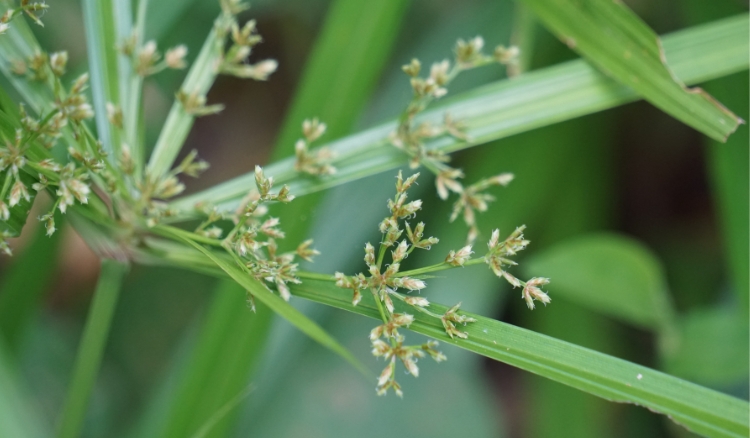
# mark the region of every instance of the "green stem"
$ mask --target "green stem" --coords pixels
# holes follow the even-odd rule
[[[463,266],[455,266],[445,262],[442,262],[437,264],[402,272],[395,274],[396,277],[415,276],[438,271],[451,269],[459,267],[464,267],[484,263],[485,261],[484,257],[469,259]]]
[[[144,147],[139,138],[139,131],[142,91],[143,82],[144,78],[135,71],[135,64],[131,72],[129,97],[124,116],[125,116],[125,140],[131,151],[131,156],[134,163],[134,176],[136,181],[139,181],[142,175],[145,154]],[[143,46],[145,38],[145,27],[146,13],[148,5],[148,0],[140,0],[138,6],[135,28],[135,33],[136,43],[134,46],[134,57],[137,57],[140,50]]]
[[[195,233],[167,225],[158,225],[150,229],[155,233],[167,237],[172,238],[176,235],[193,241],[199,243],[223,248],[224,246],[222,241],[199,235]]]
[[[381,242],[379,249],[379,252],[377,262],[377,267],[380,271],[382,264],[386,251],[387,247]]]
[[[296,274],[297,278],[304,279],[314,280],[334,282],[336,281],[335,277],[331,275],[315,273],[311,272],[303,271],[298,271]]]
[[[418,311],[422,313],[424,313],[430,316],[438,319],[442,318],[442,315],[436,314],[422,307],[419,306],[409,305],[413,308]],[[395,294],[390,294],[403,302],[406,302],[406,297],[398,293],[393,293]]]
[[[81,436],[81,432],[90,395],[97,376],[118,297],[122,280],[129,267],[115,260],[103,259],[97,286],[87,318],[81,343],[78,350],[72,377],[62,415],[58,436],[62,438],[72,438]]]
[[[378,291],[372,288],[371,289],[371,293],[372,293],[382,320],[386,325],[388,322],[388,318],[385,310],[378,294]]]
[[[12,172],[8,171],[5,178],[0,195],[0,200],[1,200],[5,199],[8,191],[9,190],[12,177]]]

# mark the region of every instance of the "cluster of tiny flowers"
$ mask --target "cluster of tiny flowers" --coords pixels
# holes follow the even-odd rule
[[[250,55],[253,47],[262,41],[261,36],[256,33],[256,20],[247,21],[241,28],[236,20],[237,14],[249,8],[247,4],[232,0],[223,0],[221,4],[224,15],[217,25],[217,30],[222,38],[228,28],[233,43],[225,53],[219,66],[219,72],[242,78],[249,78],[257,80],[266,80],[278,68],[278,63],[274,60],[264,60],[251,65],[247,60]]]
[[[0,147],[0,171],[5,173],[0,194],[0,220],[9,221],[12,209],[23,200],[29,202],[31,198],[29,189],[20,174],[26,174],[36,182],[30,183],[32,189],[38,192],[46,190],[56,197],[54,205],[49,212],[38,218],[45,223],[48,236],[56,231],[54,213],[57,209],[64,214],[74,203],[87,204],[91,191],[89,180],[93,177],[109,181],[113,179],[113,175],[104,165],[105,154],[99,142],[95,140],[83,122],[93,117],[94,113],[85,93],[89,79],[88,74],[80,75],[68,88],[63,85],[62,78],[66,71],[68,56],[66,52],[47,53],[39,52],[26,59],[13,61],[13,72],[30,80],[41,81],[49,84],[53,94],[50,110],[39,118],[34,118],[22,104],[18,112],[20,123],[13,140],[3,138],[4,146]],[[78,142],[69,143],[68,152],[71,160],[63,166],[50,158],[39,159],[37,154],[28,154],[34,144],[51,150],[63,135],[64,129],[70,129]],[[45,9],[34,3],[22,2],[20,8],[8,11],[4,17],[12,17],[22,11],[38,20],[34,13]],[[3,241],[0,245],[7,252],[7,244]]]
[[[295,166],[295,170],[299,172],[311,175],[330,175],[336,173],[336,168],[330,163],[335,157],[332,151],[325,147],[318,148],[312,152],[309,148],[310,145],[324,134],[326,129],[326,124],[321,122],[316,118],[309,120],[305,120],[302,125],[303,138],[298,140],[295,145],[295,151],[296,157]]]
[[[210,167],[208,163],[197,158],[197,151],[193,150],[184,158],[182,162],[165,175],[154,181],[149,178],[135,183],[136,187],[140,192],[141,196],[140,202],[142,211],[146,218],[148,227],[154,227],[161,218],[172,216],[177,213],[168,208],[166,202],[162,201],[181,194],[186,186],[179,180],[178,175],[184,175],[196,178]],[[128,175],[132,174],[133,168],[128,149],[124,147],[122,156],[120,161],[123,169]]]
[[[297,284],[301,282],[296,276],[298,266],[295,262],[296,257],[309,261],[320,252],[312,248],[312,239],[300,243],[295,252],[279,253],[276,239],[284,239],[285,233],[279,228],[280,222],[278,218],[266,217],[268,212],[267,203],[274,202],[288,203],[294,199],[286,185],[277,192],[272,192],[273,184],[273,177],[266,177],[261,167],[256,165],[255,174],[256,190],[251,191],[234,214],[223,214],[214,207],[199,206],[208,218],[194,231],[200,235],[213,239],[221,239],[221,244],[235,259],[246,272],[262,282],[273,284],[281,297],[287,301],[292,297],[287,283]],[[232,220],[235,227],[222,239],[222,228],[213,225],[222,220]],[[252,295],[249,299],[252,305]]]
[[[515,277],[507,271],[507,267],[517,265],[517,263],[510,259],[527,246],[530,242],[524,238],[523,232],[526,226],[520,226],[510,235],[503,241],[499,241],[499,230],[494,230],[488,243],[488,252],[484,259],[491,269],[498,277],[503,278],[514,288],[518,287],[522,287],[522,297],[526,302],[529,309],[534,309],[534,300],[538,301],[546,305],[551,301],[548,295],[538,287],[549,283],[549,279],[545,278],[533,278],[525,282]]]
[[[233,0],[220,0],[222,13],[213,26],[217,36],[220,59],[215,67],[218,73],[259,80],[265,80],[276,70],[276,62],[272,60],[263,61],[254,65],[247,64],[246,59],[250,54],[252,47],[261,42],[262,38],[257,34],[255,21],[251,20],[241,27],[237,21],[237,14],[249,8],[247,4]],[[119,163],[125,174],[133,178],[133,185],[138,193],[137,213],[145,216],[147,225],[152,228],[164,218],[174,216],[177,212],[170,209],[164,201],[182,193],[185,187],[179,180],[178,175],[197,177],[208,168],[208,163],[197,159],[195,151],[188,155],[182,163],[163,175],[152,175],[148,172],[143,180],[136,180],[133,175],[135,169],[131,158],[130,149],[127,144],[122,144]],[[167,51],[163,58],[157,50],[155,42],[149,41],[139,47],[139,36],[135,32],[121,46],[122,53],[130,58],[134,73],[139,76],[143,77],[155,74],[167,68],[182,69],[186,67],[187,48],[183,45],[179,45]],[[219,113],[224,107],[220,104],[206,105],[206,96],[194,90],[181,89],[176,94],[176,99],[187,114],[196,117]],[[123,129],[122,109],[110,103],[107,107],[109,121],[115,128]],[[233,42],[229,48],[225,48],[227,39]]]
[[[464,187],[462,170],[448,166],[449,156],[426,147],[425,140],[445,135],[466,141],[465,127],[446,114],[441,125],[414,122],[430,102],[447,94],[447,86],[460,72],[492,63],[513,64],[519,50],[498,46],[492,55],[484,55],[482,38],[457,41],[454,60],[433,64],[427,77],[420,77],[421,64],[416,59],[402,69],[410,76],[414,96],[401,118],[397,130],[389,136],[390,143],[409,154],[412,169],[423,165],[436,175],[437,193],[446,200],[451,192],[458,194],[450,221],[462,215],[470,230],[467,246],[449,252],[443,263],[411,272],[401,270],[401,263],[416,249],[429,250],[440,241],[435,237],[425,237],[425,223],[419,221],[413,228],[410,222],[422,208],[422,200],[409,200],[407,192],[416,183],[419,173],[405,179],[399,171],[395,196],[386,202],[390,214],[377,225],[383,236],[377,249],[368,242],[364,247],[367,272],[349,276],[337,271],[333,277],[337,287],[352,290],[352,305],[360,304],[365,290],[369,290],[383,322],[371,330],[369,337],[373,355],[388,362],[377,380],[377,394],[384,395],[391,389],[399,396],[404,395],[396,378],[396,366],[399,360],[410,375],[419,376],[418,360],[429,356],[437,362],[447,360],[435,341],[409,346],[400,331],[414,324],[416,316],[439,319],[448,337],[466,339],[469,334],[460,328],[477,320],[460,312],[460,302],[441,314],[431,311],[431,302],[418,294],[427,287],[420,273],[487,262],[495,274],[522,290],[522,297],[532,310],[535,302],[550,303],[550,297],[540,288],[550,281],[545,278],[532,278],[524,283],[506,270],[516,264],[511,258],[528,245],[521,226],[501,243],[498,230],[493,231],[485,257],[472,259],[472,244],[478,234],[474,213],[485,211],[492,197],[484,192],[492,186],[506,186],[514,176],[501,174]],[[166,174],[142,176],[127,144],[119,145],[118,156],[107,159],[107,153],[84,122],[95,115],[85,95],[89,75],[83,74],[66,89],[61,79],[67,69],[68,53],[36,53],[26,59],[10,60],[14,74],[48,85],[53,97],[46,112],[35,118],[22,106],[19,111],[20,124],[13,139],[0,136],[0,220],[8,222],[17,208],[25,208],[32,198],[29,189],[48,192],[55,200],[51,210],[38,218],[45,223],[48,236],[55,232],[54,212],[64,213],[76,204],[87,204],[95,186],[97,194],[110,197],[106,203],[118,224],[146,233],[163,218],[175,215],[165,201],[185,191],[179,175],[197,177],[209,167],[192,152]],[[307,239],[291,252],[280,252],[276,241],[285,237],[278,218],[268,217],[268,204],[275,202],[288,203],[294,199],[286,185],[274,192],[272,177],[267,177],[260,166],[255,167],[255,185],[235,212],[222,212],[216,207],[205,204],[195,206],[205,219],[192,233],[194,241],[222,248],[244,272],[288,301],[291,295],[289,284],[299,284],[297,259],[311,261],[318,253]],[[213,28],[217,38],[215,72],[264,81],[278,68],[275,60],[265,60],[251,65],[247,60],[254,46],[262,41],[252,20],[240,27],[236,16],[249,7],[239,0],[219,0],[222,11]],[[185,69],[187,48],[181,44],[160,55],[154,41],[143,43],[135,32],[119,47],[132,66],[131,77],[136,83],[165,69]],[[297,173],[319,176],[334,174],[333,155],[327,148],[310,148],[325,132],[327,126],[316,118],[302,122],[302,138],[295,144]],[[175,97],[186,114],[197,117],[222,111],[222,105],[207,105],[203,90],[179,90]],[[125,118],[121,107],[107,102],[107,118],[117,134],[131,133],[138,118],[130,107]],[[24,13],[40,25],[39,16],[48,6],[21,0],[20,7],[9,9],[0,19],[0,35],[6,32],[12,19]],[[49,158],[39,159],[38,147],[53,148],[61,137],[67,141],[69,160],[62,165]],[[0,234],[0,250],[11,253],[5,239],[13,235],[9,230]],[[254,310],[253,296],[248,294],[249,303]]]
[[[83,74],[68,88],[60,82],[67,69],[68,52],[47,53],[38,51],[26,58],[10,60],[12,73],[31,81],[42,82],[52,93],[51,110],[34,117],[22,106],[19,112],[20,124],[14,139],[0,138],[0,171],[5,172],[0,178],[0,220],[8,221],[16,206],[23,200],[30,200],[30,187],[37,191],[46,190],[54,199],[54,205],[49,212],[38,218],[46,224],[48,234],[55,233],[54,211],[64,212],[76,202],[86,204],[95,184],[102,189],[97,192],[109,196],[112,214],[124,223],[154,227],[163,218],[176,214],[165,201],[182,193],[185,187],[178,177],[185,176],[196,177],[209,166],[192,152],[170,171],[160,175],[142,174],[131,155],[130,145],[124,142],[119,145],[117,156],[107,158],[107,153],[84,121],[95,116],[85,94],[89,74]],[[213,66],[216,72],[264,81],[276,68],[276,61],[268,60],[252,65],[245,63],[252,48],[261,41],[253,20],[240,27],[235,16],[249,7],[237,0],[220,0],[222,12],[214,27],[218,40],[216,48],[220,60]],[[188,50],[185,45],[178,45],[161,54],[154,41],[143,42],[136,30],[119,45],[119,52],[130,60],[133,80],[139,80],[167,69],[185,69]],[[24,14],[41,26],[40,17],[48,7],[45,3],[22,0],[18,6],[7,10],[0,18],[0,35],[7,32],[12,20]],[[175,96],[186,112],[194,117],[221,111],[222,105],[206,105],[205,95],[191,90],[179,90]],[[139,123],[129,107],[127,119],[120,105],[106,102],[107,118],[115,133],[136,141],[129,133],[133,131],[131,123]],[[31,159],[27,150],[37,144],[51,149],[64,136],[70,159],[67,163],[59,164],[51,159]],[[202,232],[216,234],[219,228],[213,227]],[[30,175],[25,183],[18,171]],[[312,249],[304,249],[300,252],[309,256]],[[0,239],[0,246],[7,248],[5,241]]]
[[[44,2],[31,2],[28,0],[22,0],[17,8],[9,8],[0,18],[0,35],[6,33],[10,27],[10,22],[17,16],[24,13],[34,22],[40,26],[44,26],[40,19],[40,14],[44,13],[48,7]]]
[[[396,183],[396,196],[387,203],[391,214],[380,222],[379,227],[382,237],[378,252],[371,243],[366,243],[364,260],[369,274],[361,273],[351,276],[336,271],[334,278],[338,287],[352,290],[352,305],[357,306],[363,298],[363,291],[369,289],[378,308],[383,323],[372,330],[370,334],[373,355],[384,358],[388,363],[377,380],[377,393],[381,395],[392,389],[401,397],[402,391],[395,378],[397,359],[402,362],[407,372],[416,377],[420,373],[416,361],[428,354],[437,361],[445,360],[445,356],[435,349],[437,342],[414,346],[404,346],[405,337],[399,333],[399,329],[408,327],[416,320],[410,310],[440,320],[447,335],[451,338],[468,339],[468,333],[460,328],[477,320],[459,312],[461,303],[456,304],[441,315],[429,311],[430,303],[425,297],[409,295],[412,291],[420,291],[426,288],[425,282],[417,276],[410,275],[409,271],[401,272],[401,262],[417,248],[428,250],[439,241],[434,237],[424,238],[424,223],[420,222],[413,228],[404,220],[414,217],[423,206],[420,200],[408,201],[407,190],[416,183],[418,173],[404,180],[400,171]],[[507,271],[506,267],[517,264],[510,259],[530,243],[523,237],[524,225],[501,242],[498,230],[494,230],[488,245],[488,251],[483,258],[472,258],[472,244],[467,245],[457,250],[451,250],[442,264],[411,271],[415,274],[485,262],[498,277],[504,278],[514,287],[523,287],[522,296],[531,310],[535,300],[547,305],[551,298],[539,288],[550,281],[545,278],[533,278],[527,282],[521,281]],[[501,175],[466,189],[466,196],[462,202],[471,205],[462,207],[459,211],[469,209],[485,210],[487,198],[480,192],[492,184],[505,184],[510,177]],[[383,265],[390,247],[391,264]],[[402,239],[405,230],[406,239]]]
[[[121,53],[130,58],[133,68],[137,75],[144,77],[150,76],[160,72],[166,69],[184,69],[187,65],[185,60],[188,50],[185,45],[179,45],[172,48],[167,51],[164,56],[158,51],[156,42],[152,40],[148,41],[139,48],[137,43],[138,39],[135,31],[122,45],[120,48]]]
[[[450,192],[458,193],[459,198],[454,207],[453,220],[457,217],[457,213],[463,211],[465,221],[469,228],[468,243],[474,242],[478,233],[473,212],[486,210],[486,203],[491,197],[480,192],[492,185],[505,185],[513,178],[508,173],[483,180],[469,187],[465,187],[458,181],[465,176],[461,170],[449,166],[450,157],[443,152],[425,147],[425,140],[445,135],[464,141],[468,139],[464,125],[446,113],[442,124],[438,125],[427,122],[415,123],[416,116],[426,109],[430,102],[445,95],[450,82],[463,71],[494,63],[508,65],[515,62],[518,54],[518,48],[498,46],[492,56],[482,53],[484,42],[480,36],[467,41],[459,39],[454,49],[455,58],[452,63],[447,60],[432,64],[428,77],[420,77],[421,63],[416,58],[402,68],[409,77],[414,94],[412,99],[399,121],[398,127],[389,137],[391,143],[396,147],[406,152],[411,158],[410,164],[413,169],[423,165],[435,174],[437,191],[441,199],[447,199]]]
[[[404,336],[399,333],[399,328],[407,328],[415,321],[412,314],[397,310],[397,302],[408,309],[441,320],[448,336],[468,336],[456,328],[456,324],[466,324],[475,320],[458,313],[460,303],[441,315],[429,311],[430,302],[426,298],[408,293],[425,289],[425,281],[399,272],[402,261],[417,248],[428,250],[439,241],[434,237],[424,238],[425,223],[420,222],[413,228],[404,220],[414,217],[422,205],[421,199],[407,202],[407,190],[417,181],[418,173],[404,180],[400,171],[397,178],[395,198],[387,200],[391,215],[383,219],[379,225],[382,237],[377,255],[374,247],[368,242],[365,247],[365,261],[369,276],[362,273],[351,276],[339,272],[335,273],[336,286],[353,290],[352,304],[357,305],[362,298],[362,291],[369,289],[378,307],[383,323],[372,330],[370,336],[374,355],[385,359],[389,362],[377,380],[377,393],[381,395],[392,389],[401,397],[402,391],[395,378],[397,358],[401,361],[408,372],[417,378],[419,374],[417,360],[428,355],[438,362],[445,360],[445,356],[436,349],[438,343],[433,341],[421,345],[406,346]],[[389,249],[392,263],[384,266],[384,261]],[[405,233],[407,237],[399,241]],[[400,294],[399,289],[407,291]]]

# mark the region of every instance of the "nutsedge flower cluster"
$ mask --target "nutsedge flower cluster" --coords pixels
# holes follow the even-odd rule
[[[295,145],[296,160],[294,165],[296,171],[307,174],[316,176],[325,175],[331,175],[335,173],[336,169],[331,163],[336,155],[326,147],[318,148],[313,151],[309,149],[309,146],[323,135],[326,129],[326,124],[321,122],[316,118],[309,120],[305,120],[302,125],[303,138],[298,140]]]
[[[452,338],[467,339],[469,334],[461,328],[477,320],[459,312],[460,302],[441,314],[431,312],[429,300],[419,295],[409,295],[415,291],[420,292],[428,286],[419,275],[429,272],[485,262],[498,277],[504,278],[514,287],[522,287],[522,296],[530,309],[534,308],[533,301],[539,301],[546,305],[551,299],[539,288],[550,281],[544,278],[533,278],[527,282],[521,281],[507,271],[507,267],[517,265],[510,259],[529,244],[523,235],[524,227],[519,227],[503,241],[499,241],[499,230],[494,230],[488,245],[488,251],[484,257],[472,258],[472,245],[449,251],[443,263],[410,271],[401,271],[401,262],[417,248],[428,250],[440,241],[435,237],[424,238],[424,223],[420,222],[413,229],[405,219],[413,218],[422,207],[421,200],[408,201],[407,191],[416,181],[419,175],[415,174],[404,180],[400,171],[396,183],[396,196],[387,203],[391,214],[380,222],[379,227],[382,237],[378,251],[368,242],[365,246],[365,262],[369,272],[348,276],[340,272],[334,273],[337,287],[353,290],[352,303],[355,307],[362,300],[364,291],[370,290],[383,322],[371,331],[372,353],[377,357],[384,357],[388,362],[377,381],[377,391],[380,396],[392,388],[397,395],[402,396],[401,388],[395,378],[397,359],[401,361],[407,372],[417,377],[419,373],[417,360],[428,355],[437,361],[445,360],[445,356],[436,349],[436,342],[413,346],[405,346],[405,338],[399,331],[415,322],[415,313],[440,320],[447,335]],[[391,264],[383,265],[390,247]],[[406,239],[402,239],[405,231]]]
[[[492,55],[484,55],[482,38],[456,42],[454,62],[446,60],[432,65],[428,76],[420,78],[421,63],[416,59],[402,69],[410,76],[414,96],[388,141],[409,155],[412,169],[422,165],[435,174],[438,195],[446,200],[451,192],[458,194],[450,221],[462,215],[469,228],[469,245],[450,251],[442,264],[405,272],[400,265],[415,249],[430,250],[440,239],[425,236],[425,222],[409,223],[422,208],[422,200],[408,200],[408,190],[416,183],[419,172],[405,179],[399,171],[395,196],[386,202],[390,214],[378,224],[382,237],[377,249],[368,242],[365,246],[366,273],[349,276],[337,271],[332,279],[338,287],[352,290],[352,305],[357,306],[368,289],[383,321],[370,332],[372,354],[388,362],[377,380],[377,393],[383,395],[390,389],[402,397],[402,390],[395,378],[399,360],[410,375],[419,376],[418,360],[428,356],[438,362],[446,359],[435,341],[409,346],[400,330],[414,324],[418,316],[439,319],[448,337],[466,339],[469,334],[461,328],[476,320],[460,312],[460,302],[441,314],[430,311],[431,301],[418,294],[427,287],[423,273],[485,262],[497,276],[522,289],[522,296],[531,310],[535,300],[547,305],[551,298],[540,288],[550,281],[545,278],[532,278],[524,283],[507,271],[516,264],[511,258],[528,245],[521,226],[501,242],[498,229],[493,232],[484,258],[472,258],[472,243],[478,236],[474,211],[485,211],[492,197],[484,192],[492,186],[506,186],[514,176],[505,173],[465,186],[458,180],[464,176],[461,170],[448,166],[449,156],[427,147],[424,141],[444,135],[467,141],[464,125],[446,114],[442,124],[416,123],[416,118],[430,102],[447,94],[447,86],[460,72],[492,63],[512,64],[519,53],[516,48],[497,47]],[[130,147],[125,141],[113,148],[115,157],[109,154],[84,122],[95,114],[85,95],[89,75],[83,74],[65,88],[62,80],[68,60],[67,52],[46,53],[38,52],[25,59],[11,60],[15,75],[46,84],[54,97],[37,119],[22,106],[18,113],[19,127],[9,133],[0,131],[0,220],[8,222],[15,209],[31,201],[31,190],[48,192],[54,199],[53,209],[38,218],[45,223],[48,236],[55,232],[54,212],[64,213],[77,204],[89,204],[89,196],[107,201],[101,210],[127,233],[156,231],[161,220],[176,214],[165,201],[185,191],[179,175],[197,177],[209,167],[194,150],[169,171],[155,175],[138,168]],[[195,241],[223,249],[244,272],[288,301],[291,295],[289,285],[300,283],[297,259],[310,260],[319,253],[312,246],[312,239],[300,243],[294,252],[280,252],[277,240],[285,238],[278,218],[268,217],[268,205],[275,202],[288,203],[294,199],[286,185],[275,192],[273,178],[265,175],[261,167],[255,166],[255,185],[235,212],[226,212],[207,204],[195,206],[205,218],[190,235]],[[215,72],[264,81],[278,68],[275,60],[264,60],[251,65],[247,60],[254,46],[261,42],[254,19],[241,26],[235,17],[248,6],[238,0],[220,0],[222,13],[213,26],[217,38]],[[174,46],[162,56],[153,40],[143,43],[135,32],[120,45],[121,54],[129,58],[133,83],[167,69],[185,69],[187,46]],[[335,174],[334,154],[326,148],[309,149],[325,132],[327,126],[316,118],[302,122],[302,137],[296,144],[295,171],[314,176]],[[136,141],[138,114],[137,104],[124,110],[113,103],[106,103],[107,119],[116,135]],[[205,91],[180,89],[176,94],[178,107],[194,118],[222,111],[222,105],[206,105]],[[11,20],[24,13],[41,26],[40,15],[48,6],[23,0],[18,8],[9,9],[0,19],[0,35],[8,31]],[[69,156],[66,163],[55,162],[47,152],[63,139]],[[0,249],[10,253],[7,242],[0,240]]]
[[[83,122],[93,117],[94,113],[85,93],[89,78],[85,72],[66,88],[62,79],[66,71],[68,56],[66,52],[45,53],[38,52],[26,59],[13,60],[13,74],[50,86],[53,100],[48,103],[48,111],[39,118],[34,118],[22,104],[18,112],[19,124],[12,139],[1,133],[3,145],[0,149],[0,172],[4,173],[0,198],[0,220],[8,221],[14,208],[23,201],[31,201],[30,189],[37,192],[46,190],[56,199],[49,212],[38,218],[45,223],[48,236],[56,231],[54,213],[57,209],[63,214],[76,203],[87,204],[91,189],[91,179],[99,182],[105,187],[116,178],[112,168],[106,167],[105,160],[107,154]],[[34,14],[47,8],[37,3],[22,2],[19,8],[9,10],[1,21],[6,24],[23,10],[37,22],[39,17]],[[68,144],[67,150],[70,160],[65,164],[57,163],[47,151],[55,146],[63,136]],[[0,245],[5,252],[11,253],[7,243],[3,240]],[[72,138],[79,141],[67,141]]]
[[[374,355],[389,361],[378,379],[377,391],[380,396],[392,388],[397,395],[402,396],[401,388],[395,378],[397,359],[401,361],[408,372],[417,378],[419,374],[417,360],[428,355],[438,362],[445,360],[445,356],[435,348],[439,345],[433,341],[420,345],[408,346],[404,344],[405,338],[398,329],[409,327],[414,321],[414,315],[408,312],[419,312],[442,321],[448,335],[466,337],[464,333],[457,329],[455,323],[464,324],[475,320],[458,313],[459,303],[442,315],[429,311],[430,302],[426,298],[408,294],[427,288],[423,280],[400,272],[401,262],[416,249],[428,250],[440,241],[434,237],[423,238],[425,225],[422,221],[412,228],[406,220],[414,217],[422,207],[422,200],[408,201],[407,191],[416,181],[419,175],[415,174],[404,180],[400,171],[396,183],[396,196],[387,203],[390,215],[382,220],[379,226],[382,236],[378,252],[369,242],[365,245],[365,261],[369,275],[361,273],[349,277],[340,272],[335,273],[336,286],[353,290],[352,304],[356,305],[362,300],[362,292],[369,289],[377,304],[383,323],[372,330],[370,336]],[[391,264],[383,265],[390,247]],[[397,311],[397,302],[406,307],[407,311]],[[406,238],[402,239],[405,231]]]
[[[421,63],[416,58],[402,68],[409,77],[414,96],[400,118],[398,127],[390,136],[389,140],[396,147],[404,151],[411,157],[410,166],[414,168],[424,166],[436,175],[435,183],[440,198],[446,200],[451,192],[457,193],[459,197],[455,204],[451,221],[455,220],[459,213],[463,210],[463,218],[469,228],[468,243],[472,243],[478,235],[474,211],[486,211],[486,202],[492,200],[491,196],[481,192],[493,185],[507,185],[513,177],[509,174],[502,174],[495,177],[482,180],[472,186],[464,187],[459,180],[465,176],[461,170],[449,166],[450,157],[441,151],[425,147],[425,141],[445,135],[449,135],[460,141],[468,140],[463,123],[455,120],[449,114],[445,114],[443,124],[437,125],[427,122],[416,123],[416,118],[434,100],[442,97],[447,94],[447,86],[462,72],[482,66],[497,63],[508,65],[516,62],[518,51],[516,47],[507,48],[498,45],[491,56],[483,54],[484,40],[480,37],[476,37],[468,41],[458,40],[454,49],[455,58],[452,63],[448,60],[432,64],[428,77],[420,77]]]
[[[268,217],[268,204],[274,202],[288,203],[294,199],[286,185],[277,192],[273,192],[273,177],[267,177],[260,166],[256,166],[255,171],[256,190],[252,190],[234,214],[220,213],[217,208],[204,205],[198,206],[208,218],[196,228],[195,233],[210,239],[215,239],[235,260],[244,270],[262,283],[272,284],[284,300],[288,301],[291,296],[288,283],[297,284],[301,282],[296,276],[298,265],[294,259],[299,258],[309,261],[320,252],[311,247],[312,239],[300,243],[295,252],[279,253],[276,240],[285,238],[285,233],[279,228],[280,222],[278,218]],[[222,229],[214,224],[224,220],[231,220],[234,225],[230,232],[222,239]],[[253,303],[252,295],[248,295],[249,303]]]

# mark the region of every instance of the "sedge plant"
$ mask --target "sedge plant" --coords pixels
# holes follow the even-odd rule
[[[25,16],[38,25],[54,16],[44,3],[24,0],[10,5],[0,20],[0,46],[3,50],[2,70],[24,101],[11,106],[9,97],[2,100],[0,167],[1,172],[0,211],[5,238],[17,236],[36,193],[45,193],[53,200],[51,209],[38,217],[50,236],[57,232],[55,214],[67,214],[98,255],[118,261],[178,266],[230,278],[246,288],[249,313],[259,299],[314,339],[352,361],[351,355],[325,332],[286,303],[297,295],[379,319],[369,335],[373,355],[387,362],[376,381],[376,394],[404,394],[396,379],[398,362],[414,377],[419,376],[418,359],[428,356],[439,362],[447,358],[439,349],[438,339],[507,362],[607,398],[641,403],[702,432],[717,430],[733,433],[748,429],[737,416],[746,403],[613,358],[602,359],[605,367],[571,378],[561,370],[579,360],[600,356],[559,345],[571,354],[560,364],[551,359],[512,356],[488,338],[506,330],[493,320],[461,311],[459,303],[444,307],[428,299],[434,272],[483,264],[517,291],[529,309],[552,302],[543,288],[551,281],[545,277],[521,280],[512,271],[515,256],[529,245],[523,224],[503,235],[497,228],[478,245],[481,235],[475,215],[487,210],[494,188],[507,186],[514,179],[511,173],[500,173],[465,185],[463,170],[451,165],[450,152],[487,141],[493,134],[477,134],[473,120],[444,107],[430,110],[430,104],[446,95],[451,82],[464,71],[492,65],[516,66],[520,49],[501,45],[486,53],[482,37],[456,41],[452,58],[433,63],[425,75],[417,58],[402,67],[413,95],[395,122],[327,145],[319,145],[327,126],[313,114],[303,124],[294,157],[193,195],[183,196],[185,177],[196,178],[210,166],[192,151],[180,162],[176,160],[195,118],[222,113],[223,105],[208,101],[207,94],[219,74],[265,82],[280,66],[275,60],[254,60],[253,48],[262,41],[256,20],[240,23],[238,16],[250,7],[239,0],[220,0],[221,12],[193,64],[187,65],[188,46],[178,45],[161,53],[156,41],[144,41],[145,0],[141,0],[135,25],[120,38],[110,36],[117,48],[116,60],[99,59],[103,71],[71,78],[67,73],[67,52],[47,53],[37,46],[21,17]],[[394,197],[386,201],[387,215],[379,224],[380,242],[365,244],[362,273],[316,273],[300,270],[299,261],[321,256],[310,239],[294,243],[295,251],[282,252],[277,241],[286,238],[282,222],[268,214],[271,205],[363,176],[349,170],[369,158],[358,156],[368,148],[387,163],[372,168],[396,179]],[[409,199],[408,190],[418,183],[419,169],[433,174],[438,198],[454,202],[450,222],[461,217],[468,231],[464,247],[440,249],[438,237],[427,234],[425,221],[418,218],[423,202]],[[150,157],[141,132],[143,81],[167,69],[188,70]],[[642,392],[624,388],[621,379],[607,380],[604,370],[608,366],[656,383]],[[446,254],[441,263],[404,270],[400,264],[415,251],[438,251]],[[406,328],[435,338],[418,345],[406,344]],[[558,345],[539,339],[539,351],[553,351]],[[663,401],[657,395],[666,388],[681,388]],[[409,171],[392,172],[398,164],[408,164]],[[101,74],[117,80],[105,85]],[[10,254],[12,248],[3,240],[2,249]],[[512,328],[506,342],[514,343]],[[688,395],[695,400],[677,402]]]

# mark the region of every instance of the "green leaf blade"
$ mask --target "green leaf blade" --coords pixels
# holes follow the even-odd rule
[[[572,344],[475,314],[465,313],[478,321],[463,328],[470,336],[465,340],[448,338],[439,321],[418,313],[410,330],[420,333],[528,371],[611,401],[636,404],[668,416],[674,421],[700,434],[711,436],[734,437],[746,436],[750,431],[749,406],[746,402],[654,370]],[[373,298],[366,295],[357,307],[351,306],[349,293],[329,283],[307,280],[301,285],[293,286],[292,291],[295,295],[373,318],[379,318]],[[447,307],[431,303],[430,310],[436,313],[443,313]]]
[[[448,152],[453,152],[545,126],[611,108],[637,100],[635,91],[608,78],[584,61],[579,60],[532,72],[511,80],[502,80],[443,101],[439,107],[426,111],[425,120],[439,123],[445,112],[466,123],[470,140],[466,142],[443,138],[430,142],[428,147]],[[743,15],[692,28],[663,38],[676,74],[689,83],[719,77],[747,69],[749,45],[747,35],[749,29],[747,17]],[[266,174],[274,176],[276,184],[288,184],[293,194],[299,196],[323,190],[367,176],[397,168],[408,161],[407,156],[384,141],[396,125],[392,122],[337,140],[326,145],[341,158],[336,164],[338,171],[334,176],[313,179],[298,176],[293,167],[294,159],[281,160],[266,167]],[[171,207],[187,211],[180,217],[187,218],[196,203],[203,201],[228,209],[234,209],[254,183],[254,174],[248,173],[206,190],[179,199],[171,203]],[[691,45],[700,42],[704,48],[698,55],[692,51]]]
[[[266,288],[256,280],[245,273],[231,263],[226,261],[200,245],[188,239],[177,237],[198,250],[226,273],[230,277],[272,310],[284,318],[318,343],[336,353],[346,360],[366,376],[370,375],[369,370],[363,365],[342,346],[314,322],[309,319],[303,314]]]
[[[643,21],[621,2],[614,2],[606,0],[524,0],[546,26],[570,47],[581,54],[605,73],[635,90],[645,99],[669,114],[714,139],[724,141],[743,121],[700,89],[688,89],[669,68],[659,37]]]
[[[668,295],[663,270],[658,260],[647,248],[636,241],[620,235],[606,233],[598,233],[575,238],[561,243],[531,257],[522,264],[527,275],[543,274],[551,279],[549,290],[552,297],[560,296],[582,306],[608,314],[642,327],[659,330],[672,324],[674,316]]]
[[[120,134],[116,127],[110,126],[107,114],[106,106],[108,102],[116,105],[120,104],[119,72],[117,44],[117,32],[114,8],[111,0],[84,0],[83,8],[89,64],[90,81],[96,118],[95,120],[99,138],[102,142],[104,149],[110,153],[110,160],[114,152],[119,157],[120,145]]]
[[[148,163],[147,174],[155,181],[170,169],[182,147],[196,117],[186,112],[180,102],[175,100],[171,108]],[[181,91],[189,94],[194,93],[200,96],[205,95],[218,74],[216,66],[222,54],[223,43],[214,28],[210,31],[198,56],[192,65],[181,87]]]

